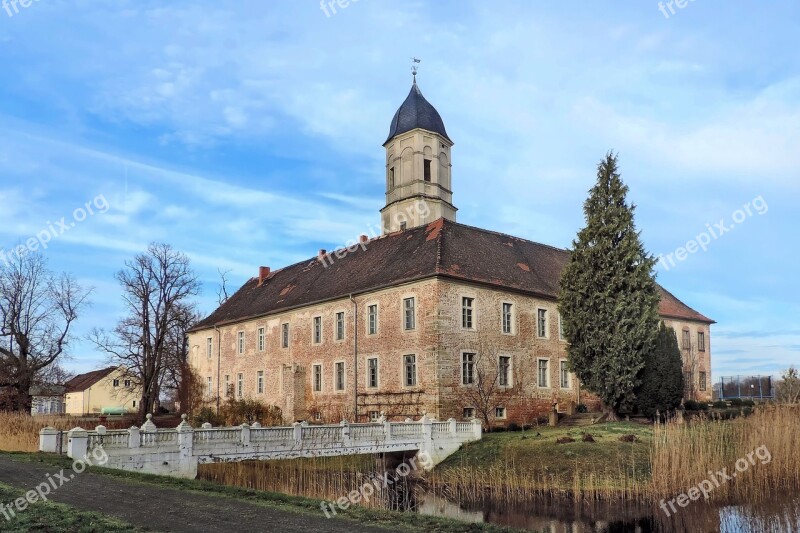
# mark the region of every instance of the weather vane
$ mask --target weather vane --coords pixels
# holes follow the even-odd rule
[[[415,57],[411,57],[412,62],[412,66],[411,68],[413,77],[413,81],[416,82],[416,76],[418,71],[418,67],[417,66],[421,61],[422,60]]]

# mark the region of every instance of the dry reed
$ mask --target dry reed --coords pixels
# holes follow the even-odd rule
[[[0,412],[0,451],[15,451],[34,452],[39,450],[39,430],[47,426],[66,431],[76,427],[92,428],[96,426],[98,422],[77,417],[50,415],[34,416],[24,413]],[[129,419],[113,419],[104,424],[110,429],[128,427]]]

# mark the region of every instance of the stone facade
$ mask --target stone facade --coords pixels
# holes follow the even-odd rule
[[[583,403],[592,409],[600,408],[597,398],[583,390],[571,372],[562,376],[562,364],[567,360],[567,343],[561,337],[557,304],[555,300],[438,277],[353,296],[308,306],[294,310],[191,333],[189,340],[193,367],[207,388],[208,400],[225,395],[226,383],[235,397],[249,398],[280,407],[286,421],[305,420],[329,423],[352,419],[357,396],[359,422],[384,414],[395,421],[426,414],[440,420],[469,418],[479,413],[469,411],[463,383],[464,353],[477,353],[499,363],[499,357],[508,357],[508,389],[497,396],[502,403],[497,423],[528,422],[549,412],[556,403],[561,411],[571,404]],[[666,323],[675,329],[680,343],[684,331],[688,331],[693,347],[683,351],[687,369],[694,366],[694,388],[689,395],[701,399],[711,398],[709,324],[665,318]],[[413,329],[406,329],[404,302],[413,298]],[[464,298],[471,299],[471,327],[464,328]],[[413,384],[408,384],[407,356],[413,356]],[[377,359],[377,387],[372,379],[370,359]],[[283,347],[283,324],[288,324],[288,347]],[[376,309],[375,332],[370,332],[370,313]],[[319,343],[315,342],[315,318],[321,326]],[[342,339],[337,338],[338,322],[343,317]],[[705,373],[705,391],[699,384],[700,373]],[[337,377],[337,365],[343,365],[343,380]],[[706,346],[698,346],[700,331]],[[353,320],[357,306],[357,327]],[[238,352],[242,340],[243,354]]]

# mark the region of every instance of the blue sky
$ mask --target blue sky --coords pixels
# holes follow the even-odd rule
[[[736,227],[668,268],[660,266],[658,281],[684,301],[717,321],[711,336],[714,374],[771,373],[800,362],[798,215],[800,184],[800,6],[795,0],[763,2],[695,0],[666,18],[655,1],[535,2],[399,1],[359,0],[326,15],[317,1],[178,2],[77,0],[39,0],[11,15],[0,9],[0,248],[9,249],[91,202],[99,197],[109,203],[52,241],[45,252],[53,269],[69,271],[94,290],[91,307],[82,315],[67,367],[80,372],[103,364],[103,356],[82,338],[92,327],[112,327],[122,310],[114,273],[152,241],[168,242],[189,255],[204,285],[200,308],[209,313],[216,302],[217,269],[229,270],[235,287],[256,274],[259,264],[280,268],[374,230],[384,194],[383,143],[392,116],[410,88],[409,56],[422,57],[419,87],[441,113],[453,141],[453,180],[459,221],[566,248],[582,224],[582,203],[595,178],[595,165],[609,149],[617,150],[645,244],[654,255],[674,253],[721,220]]]

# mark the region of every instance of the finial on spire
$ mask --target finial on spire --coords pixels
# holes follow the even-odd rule
[[[413,78],[413,82],[416,83],[416,77],[418,70],[417,64],[421,63],[421,59],[419,59],[415,57],[411,57],[412,63],[411,71],[412,71]]]

